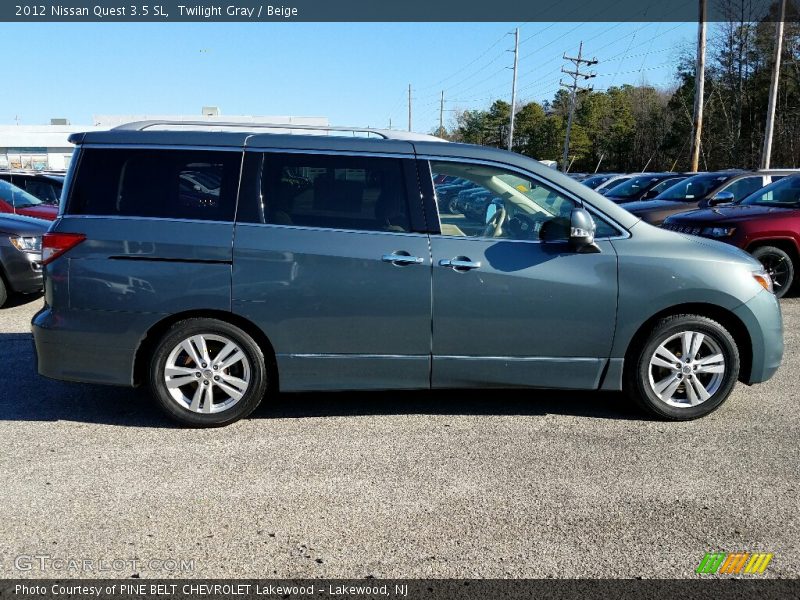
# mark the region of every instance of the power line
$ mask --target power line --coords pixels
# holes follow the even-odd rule
[[[560,85],[570,90],[570,104],[562,160],[562,171],[566,173],[569,167],[568,159],[572,124],[574,116],[577,94],[578,91],[591,91],[592,87],[586,87],[578,85],[578,81],[581,77],[585,81],[596,76],[595,72],[581,72],[581,65],[591,66],[598,63],[597,58],[589,59],[582,58],[583,41],[580,41],[579,50],[577,57],[570,57],[565,54],[564,59],[574,63],[576,69],[572,70],[561,68],[562,72],[568,75],[572,78],[572,84],[565,84],[560,81]]]

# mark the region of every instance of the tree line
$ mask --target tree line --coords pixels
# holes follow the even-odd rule
[[[626,172],[688,169],[695,81],[694,52],[687,49],[676,58],[675,84],[666,89],[644,84],[615,86],[602,91],[579,92],[569,147],[572,171],[613,171]],[[742,12],[735,16],[731,10],[731,20],[710,26],[707,54],[700,167],[703,171],[730,168],[758,168],[761,160],[772,66],[774,58],[775,24],[769,21],[753,22],[745,20]],[[782,58],[771,163],[775,167],[800,167],[800,24],[790,2],[784,32]],[[540,160],[561,160],[570,100],[568,91],[561,89],[551,101],[527,103],[518,108],[515,117],[513,150]],[[451,140],[506,148],[511,104],[496,99],[487,110],[463,110],[456,113],[454,127],[439,133]]]

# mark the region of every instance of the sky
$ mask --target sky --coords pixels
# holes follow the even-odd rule
[[[407,87],[412,84],[412,128],[427,133],[438,126],[440,93],[445,91],[445,124],[451,123],[455,110],[487,108],[493,99],[511,99],[514,27],[520,27],[518,101],[550,100],[558,89],[564,52],[574,57],[582,40],[585,54],[600,61],[592,69],[598,74],[591,82],[597,90],[626,83],[646,83],[666,87],[673,86],[676,60],[682,49],[691,47],[696,35],[696,23],[173,23],[1,24],[0,36],[7,60],[15,60],[14,85],[7,85],[0,99],[0,124],[47,124],[52,117],[68,118],[73,124],[92,124],[92,114],[200,114],[201,106],[219,106],[223,115],[282,115],[327,117],[334,125],[382,127],[408,128]]]

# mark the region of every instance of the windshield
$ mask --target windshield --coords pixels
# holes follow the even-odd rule
[[[9,203],[14,207],[18,209],[23,208],[28,208],[42,204],[41,200],[19,188],[5,181],[0,180],[0,199],[4,200]]]
[[[738,203],[743,205],[766,206],[789,208],[800,208],[800,176],[793,176],[784,178],[761,189],[743,199]]]
[[[607,182],[598,186],[601,190],[601,194],[607,195],[613,190],[631,178],[626,176],[627,177],[612,178]]]
[[[659,194],[680,181],[681,181],[687,178],[683,177],[677,177],[664,180],[659,183],[651,188],[650,193],[654,195]]]
[[[635,177],[613,188],[609,195],[621,198],[634,198],[639,196],[650,188],[660,178],[652,176],[641,176]]]
[[[580,182],[593,189],[597,188],[601,184],[609,180],[614,175],[596,175],[586,178]]]
[[[733,174],[703,174],[690,177],[672,186],[657,196],[656,199],[660,200],[683,201],[704,198],[730,178],[734,176]]]

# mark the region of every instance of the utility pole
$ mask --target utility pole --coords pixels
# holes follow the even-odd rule
[[[510,116],[510,121],[508,139],[508,150],[511,151],[513,146],[514,127],[516,103],[517,74],[518,68],[519,44],[519,28],[515,28],[515,36],[514,59],[512,85],[511,107]]]
[[[441,92],[440,107],[439,123],[438,136],[440,137],[444,137],[443,119],[444,107],[444,91]]]
[[[698,172],[702,129],[704,98],[704,85],[706,42],[706,0],[699,0],[698,40],[697,53],[694,107],[693,128],[690,155],[690,172]]]
[[[408,86],[408,131],[411,132],[412,130],[412,88],[410,83]]]
[[[768,111],[765,132],[765,136],[762,157],[762,168],[766,169],[770,168],[775,114],[778,90],[781,59],[782,47],[782,42],[786,5],[786,0],[782,0],[779,20],[776,25],[775,55],[768,104]]]
[[[595,72],[581,72],[581,65],[591,66],[598,63],[596,58],[589,60],[582,58],[582,40],[579,46],[579,51],[577,57],[570,57],[564,54],[563,58],[575,64],[575,71],[569,70],[562,67],[561,71],[572,78],[572,83],[565,84],[562,80],[559,85],[570,90],[570,103],[568,117],[562,160],[562,171],[567,173],[571,164],[569,161],[569,151],[571,130],[576,106],[577,94],[578,91],[591,91],[592,87],[584,87],[577,85],[580,78],[587,80],[596,76]]]

